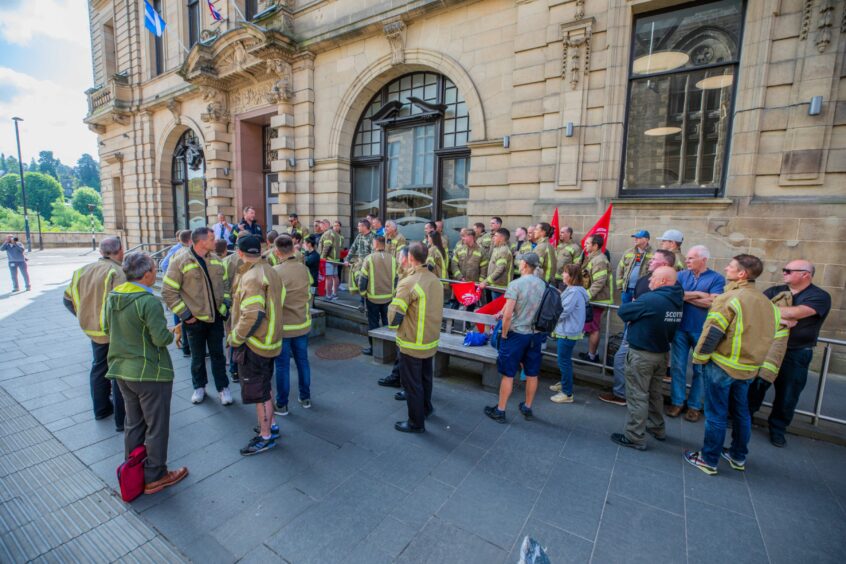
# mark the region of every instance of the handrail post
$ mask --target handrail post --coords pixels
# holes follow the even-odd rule
[[[822,367],[819,376],[817,391],[815,399],[812,420],[812,424],[818,427],[820,418],[824,396],[825,387],[830,363],[831,353],[831,344],[826,343],[824,351]]]
[[[608,313],[605,320],[605,327],[604,338],[603,353],[600,361],[601,365],[601,374],[604,375],[607,373],[608,361],[607,357],[609,344],[611,319],[613,310],[610,308],[604,308]],[[588,307],[593,307],[589,305]],[[613,368],[613,361],[612,366]]]

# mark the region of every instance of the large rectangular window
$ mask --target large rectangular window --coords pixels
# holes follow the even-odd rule
[[[251,21],[255,17],[258,12],[258,0],[245,0],[244,5],[244,16],[247,21]]]
[[[164,47],[163,42],[164,34],[161,36],[155,36],[153,33],[153,75],[156,76],[164,72]],[[162,13],[162,0],[153,0],[152,4],[156,12],[161,15]]]
[[[188,32],[189,48],[193,47],[195,44],[199,42],[201,29],[201,20],[199,0],[188,0],[187,3],[188,19]]]
[[[625,142],[621,189],[621,196],[720,196],[723,188],[741,43],[743,8],[743,0],[721,0],[713,2],[689,4],[679,8],[638,16],[635,21],[630,70]]]

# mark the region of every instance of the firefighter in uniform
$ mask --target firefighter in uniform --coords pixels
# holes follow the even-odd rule
[[[506,288],[511,281],[513,269],[513,257],[508,242],[510,235],[509,231],[504,228],[498,228],[493,235],[493,245],[487,275],[480,285],[483,289],[487,289],[492,295],[488,298],[493,299],[503,294]]]
[[[241,260],[238,282],[233,294],[232,317],[232,327],[226,340],[235,353],[241,377],[240,386],[243,404],[256,404],[257,421],[256,434],[240,452],[245,456],[257,454],[274,447],[279,434],[279,429],[274,420],[271,393],[271,383],[273,372],[273,360],[279,354],[282,344],[282,283],[267,262],[261,259],[261,242],[258,237],[250,235],[238,239],[237,252]]]
[[[110,382],[106,377],[108,369],[107,359],[109,347],[109,336],[105,328],[105,305],[108,294],[115,287],[125,282],[125,276],[121,266],[124,254],[120,240],[114,236],[102,240],[99,247],[101,258],[96,262],[85,266],[75,271],[70,285],[64,292],[63,302],[69,311],[77,317],[81,328],[91,341],[93,354],[93,359],[90,371],[90,389],[95,419],[102,420],[114,414],[116,431],[123,432],[125,415],[123,399],[116,380]]]
[[[557,259],[555,249],[550,243],[549,238],[555,230],[547,223],[539,223],[534,227],[533,234],[535,246],[533,252],[539,256],[542,273],[541,277],[545,282],[554,283],[556,270]]]
[[[751,383],[765,363],[771,346],[775,340],[788,338],[789,330],[781,325],[781,312],[755,285],[755,280],[763,271],[763,263],[755,256],[742,254],[734,257],[725,269],[727,282],[723,293],[714,298],[693,355],[693,363],[702,365],[705,384],[705,432],[703,446],[700,451],[686,451],[683,456],[687,462],[710,475],[716,474],[721,457],[735,470],[744,470],[751,431],[751,418],[748,406],[748,390]],[[732,417],[732,442],[730,448],[723,448],[728,416]]]
[[[621,293],[622,303],[632,302],[635,287],[639,279],[647,276],[649,272],[647,266],[654,253],[649,243],[650,235],[647,230],[640,230],[631,235],[635,240],[635,245],[626,251],[618,264],[615,281],[617,290]]]
[[[365,258],[359,271],[357,281],[359,292],[365,297],[368,326],[369,331],[388,324],[388,305],[393,297],[396,288],[397,270],[397,262],[395,256],[385,251],[385,236],[376,236],[373,241],[373,252]],[[368,337],[370,345],[362,350],[363,355],[373,356],[372,339]]]
[[[222,405],[232,405],[232,398],[229,389],[223,345],[225,335],[223,321],[228,317],[229,302],[224,299],[225,273],[223,262],[212,252],[214,245],[214,232],[209,228],[201,227],[192,231],[192,244],[190,248],[176,255],[171,260],[167,272],[163,277],[162,298],[168,308],[180,318],[191,347],[191,371],[194,390],[191,401],[197,405],[205,399],[205,387],[208,380],[205,359],[207,349],[210,358],[213,378]]]
[[[572,264],[577,262],[581,253],[580,247],[572,241],[573,233],[572,227],[568,226],[564,226],[560,228],[559,239],[559,243],[556,250],[556,272],[555,277],[561,290],[564,286],[562,276],[563,268],[568,264]]]
[[[355,283],[355,276],[364,258],[372,252],[372,242],[374,235],[370,229],[370,223],[367,219],[359,220],[357,225],[358,233],[350,248],[349,252],[345,260],[345,264],[348,268],[348,289],[350,293],[357,293],[357,287]]]
[[[299,222],[298,214],[294,213],[290,213],[288,218],[290,226],[286,234],[292,235],[296,233],[299,234],[301,240],[303,240],[309,236],[309,230]]]
[[[327,219],[324,223],[325,230],[321,237],[319,247],[320,258],[326,261],[325,268],[325,295],[326,299],[331,300],[337,299],[338,274],[340,267],[338,263],[343,244],[343,237],[333,229]]]
[[[584,284],[591,302],[609,305],[613,303],[613,295],[610,263],[602,250],[605,238],[601,235],[596,234],[589,237],[586,242],[587,256],[583,259],[582,272]],[[588,306],[593,308],[593,320],[585,324],[585,332],[589,334],[588,342],[589,353],[580,353],[580,358],[592,362],[599,362],[597,351],[599,344],[601,321],[606,308],[599,306]]]
[[[473,282],[480,282],[486,273],[486,268],[488,261],[487,257],[483,250],[476,242],[476,234],[473,229],[466,228],[461,231],[462,240],[460,244],[456,246],[451,263],[451,275],[453,279],[462,281]]]
[[[511,248],[513,260],[513,275],[515,278],[520,276],[519,263],[517,259],[518,256],[526,253],[533,252],[534,246],[532,240],[533,226],[526,228],[518,228],[518,232],[521,229],[526,232],[526,237],[523,241],[517,240],[512,244]]]
[[[282,283],[283,304],[282,349],[275,362],[277,392],[275,413],[284,416],[288,414],[288,399],[290,387],[290,363],[292,355],[297,368],[299,395],[299,402],[302,408],[307,409],[311,408],[310,391],[310,367],[308,357],[308,335],[311,329],[310,298],[311,276],[307,267],[295,259],[292,239],[288,237],[281,237],[276,243],[276,253],[281,262],[273,269],[280,278]]]
[[[239,270],[243,262],[238,252],[232,252],[222,260],[224,272],[224,300],[231,303],[232,299],[232,294],[236,288]],[[238,366],[233,357],[233,349],[229,346],[229,352],[228,359],[230,379],[234,382],[239,382]],[[224,327],[227,336],[231,329],[232,322],[231,318],[225,320]],[[249,234],[245,230],[240,233]]]
[[[390,326],[397,329],[396,342],[399,349],[399,370],[408,408],[408,420],[395,423],[395,429],[402,432],[421,433],[425,431],[425,418],[434,411],[431,401],[433,381],[433,358],[437,351],[443,313],[443,297],[440,280],[425,266],[428,252],[424,244],[414,243],[401,252],[402,260],[409,273],[398,285],[396,295],[390,305],[389,312]]]
[[[277,231],[272,230],[267,233],[265,243],[266,241],[267,248],[262,255],[262,258],[267,261],[270,266],[275,266],[278,262],[275,256],[274,251],[274,244],[276,239],[279,235]]]
[[[388,220],[385,224],[385,232],[386,252],[390,255],[394,257],[399,265],[399,253],[408,243],[406,238],[398,231],[398,226],[394,220]],[[401,277],[405,275],[401,268],[398,268],[398,276]]]

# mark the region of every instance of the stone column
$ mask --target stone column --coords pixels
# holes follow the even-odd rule
[[[237,216],[233,203],[234,193],[231,184],[232,145],[233,139],[230,130],[231,119],[226,102],[226,93],[216,88],[205,86],[201,88],[204,101],[208,103],[206,112],[200,115],[204,124],[203,131],[205,139],[204,152],[208,224],[214,224],[217,213],[222,212],[231,217]]]
[[[329,200],[315,193],[314,152],[315,148],[314,129],[314,55],[308,51],[297,55],[292,65],[293,79],[294,149],[297,163],[295,174],[296,182],[295,210],[300,216],[300,221],[309,226],[317,215],[325,215],[329,213]]]
[[[267,222],[268,226],[279,227],[285,222],[289,212],[297,212],[296,167],[293,91],[293,73],[290,63],[280,59],[267,60],[268,71],[278,78],[267,95],[268,101],[277,105],[277,115],[271,117],[270,126],[276,133],[276,137],[272,139],[270,149],[274,152],[270,170],[278,175],[277,183],[270,189],[278,195],[279,203],[272,205],[271,214],[280,218],[278,223],[269,218]]]

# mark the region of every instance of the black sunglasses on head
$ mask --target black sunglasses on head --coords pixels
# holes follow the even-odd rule
[[[785,274],[790,274],[796,272],[809,272],[808,270],[800,269],[793,269],[783,268],[782,271]]]

